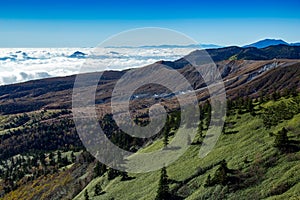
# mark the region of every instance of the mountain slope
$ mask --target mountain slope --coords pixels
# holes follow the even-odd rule
[[[293,76],[287,66],[293,65],[293,68],[298,69],[300,66],[299,60],[291,60],[300,58],[300,47],[282,45],[278,45],[262,49],[252,48],[229,47],[218,49],[210,49],[206,51],[216,63],[225,82],[228,89],[228,94],[231,94],[230,90],[238,86],[242,90],[246,83],[258,76],[262,77],[256,80],[257,84],[261,86],[254,89],[255,92],[266,82],[263,77],[264,73],[270,70],[277,75],[277,72],[271,69],[278,67],[282,69],[282,73],[290,74],[296,81],[294,87],[300,87],[299,82],[298,71]],[[69,76],[31,81],[24,83],[2,86],[0,88],[0,113],[7,114],[19,113],[33,111],[43,109],[56,109],[71,108],[72,94],[75,76]],[[187,60],[197,60],[201,63],[200,57],[208,55],[202,50],[197,50],[182,58],[175,61],[161,61],[142,68],[145,72],[159,64],[165,65],[177,70],[187,78],[195,89],[199,89],[206,86],[201,77],[190,65]],[[108,71],[104,72],[101,83],[99,83],[96,98],[96,105],[105,104],[109,102],[115,83],[126,71]],[[164,93],[168,91],[163,89],[157,90],[154,88],[143,87],[140,89],[145,97],[150,97],[156,93]],[[99,77],[100,73],[89,73],[89,80],[85,83],[85,87],[89,87],[93,81]],[[273,86],[269,85],[263,89],[270,90]],[[284,82],[280,81],[275,84],[288,85]],[[249,91],[247,88],[245,91]],[[275,58],[278,60],[273,60]]]
[[[178,199],[186,199],[191,200],[206,199],[286,199],[300,197],[300,176],[298,172],[300,164],[300,127],[299,123],[300,117],[300,112],[299,104],[295,107],[297,110],[292,118],[284,120],[266,130],[263,120],[260,116],[264,113],[264,109],[283,104],[293,105],[300,100],[300,96],[296,97],[287,96],[276,100],[268,100],[261,103],[255,103],[255,116],[243,109],[242,114],[238,114],[238,108],[231,108],[227,118],[225,130],[221,136],[212,152],[203,159],[199,158],[200,144],[194,144],[175,162],[167,168],[170,191],[176,195]],[[51,175],[43,176],[33,181],[24,182],[21,186],[7,194],[3,199],[52,199],[69,199],[73,196],[75,200],[84,200],[85,191],[88,191],[90,199],[99,200],[113,199],[118,200],[129,199],[127,200],[140,199],[150,200],[156,197],[160,175],[160,171],[138,174],[129,174],[130,179],[123,181],[120,175],[112,179],[108,179],[108,172],[96,177],[94,173],[95,161],[85,161],[78,155],[76,163],[60,170]],[[284,126],[288,129],[288,136],[291,141],[297,142],[298,150],[287,153],[281,152],[274,146],[276,135]],[[210,186],[205,186],[209,175],[214,178],[222,160],[226,161],[228,169],[228,182],[221,184],[214,184]],[[163,146],[163,139],[159,139],[142,148],[140,152],[150,152]],[[103,191],[100,195],[95,195],[95,187],[99,183]]]
[[[250,94],[257,95],[260,87],[267,91],[273,91],[274,87],[280,89],[276,85],[283,85],[292,88],[300,88],[300,84],[299,80],[298,71],[300,67],[300,60],[295,60],[280,59],[276,60],[253,61],[243,60],[231,60],[221,61],[216,63],[224,80],[228,96],[234,94],[236,89]],[[73,87],[75,76],[46,79],[19,84],[4,86],[0,87],[0,113],[5,114],[10,114],[28,112],[43,109],[71,109]],[[96,97],[96,104],[103,107],[110,102],[110,97],[116,82],[126,71],[112,71],[103,73],[105,80],[99,84]],[[173,62],[167,62],[163,61],[152,65],[155,69],[156,64],[164,64],[175,68],[179,67],[177,70],[186,77],[194,88],[198,90],[206,86],[200,75],[188,65],[182,64],[187,61],[184,59]],[[162,88],[144,86],[139,89],[140,93],[146,98],[150,98],[155,94],[162,94],[168,91]],[[287,79],[278,79],[275,85],[270,84],[266,85],[267,73],[273,77],[279,77],[283,74]],[[93,73],[89,76],[96,77],[100,74]],[[248,84],[253,85],[254,78],[257,86],[247,86]],[[144,69],[146,74],[149,66]],[[87,87],[92,83],[86,82]],[[280,70],[280,76],[277,75]],[[276,66],[279,70],[275,70]],[[251,87],[251,90],[246,89]],[[289,77],[293,79],[288,79]]]

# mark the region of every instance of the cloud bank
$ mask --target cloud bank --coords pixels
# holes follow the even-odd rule
[[[82,64],[88,59],[94,62],[100,62],[106,66],[105,70],[121,70],[131,68],[141,67],[155,62],[161,60],[176,60],[196,49],[190,48],[103,48],[96,51],[92,48],[19,48],[21,49],[13,48],[2,48],[0,51],[0,85],[4,85],[22,82],[37,79],[52,77],[72,75],[78,73]],[[103,68],[88,68],[85,72],[103,71]]]

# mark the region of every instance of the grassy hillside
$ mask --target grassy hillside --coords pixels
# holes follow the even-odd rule
[[[294,115],[292,119],[285,120],[267,130],[264,126],[263,121],[259,116],[262,111],[262,107],[269,107],[283,102],[290,103],[294,100],[290,98],[281,98],[280,100],[267,102],[255,107],[257,115],[253,116],[249,113],[239,114],[232,114],[225,120],[235,125],[225,128],[225,134],[222,134],[212,152],[202,159],[199,158],[199,145],[192,145],[187,152],[174,163],[166,168],[169,178],[169,185],[172,192],[183,199],[195,200],[200,199],[299,199],[300,195],[300,152],[296,151],[287,153],[280,151],[274,147],[275,134],[285,126],[289,131],[288,135],[291,140],[300,141],[300,114]],[[84,199],[84,193],[86,189],[91,199],[155,199],[159,181],[160,171],[143,174],[130,174],[133,179],[126,181],[121,181],[120,177],[110,181],[107,180],[107,174],[101,177],[95,179],[90,183],[86,187],[75,199]],[[224,158],[230,171],[227,176],[234,177],[237,183],[216,184],[205,188],[205,183],[209,174],[213,176],[220,165],[219,164]],[[151,151],[162,147],[162,140],[158,140],[151,144],[140,151]],[[104,193],[96,197],[94,194],[94,188],[97,183],[101,184]]]
[[[295,199],[299,199],[300,193],[300,123],[300,97],[293,92],[282,97],[277,93],[267,96],[263,96],[253,101],[249,98],[241,98],[228,102],[228,114],[223,132],[213,150],[205,158],[200,159],[199,154],[200,144],[195,143],[175,162],[166,168],[168,177],[167,182],[172,199]],[[86,199],[87,193],[90,199],[155,199],[158,190],[161,171],[138,174],[128,174],[129,178],[124,179],[121,174],[111,177],[112,170],[104,168],[101,172],[96,173],[97,161],[79,145],[78,138],[71,136],[76,134],[70,123],[65,119],[70,117],[70,112],[66,110],[47,110],[22,114],[0,116],[0,124],[1,142],[0,149],[1,160],[0,165],[1,174],[0,185],[0,199]],[[147,145],[137,151],[144,152],[150,152],[162,148],[164,144],[164,138],[157,137],[152,142],[148,141]],[[281,147],[276,143],[282,130],[287,130],[288,143]],[[202,121],[206,121],[208,113],[204,113]],[[101,192],[95,193],[96,187],[101,187]],[[197,136],[201,143],[202,137]],[[204,136],[206,127],[204,122]],[[203,110],[207,110],[203,104]],[[173,136],[169,137],[170,141]],[[9,154],[5,153],[10,150]]]

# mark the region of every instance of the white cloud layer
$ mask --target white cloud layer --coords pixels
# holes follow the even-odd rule
[[[186,55],[196,49],[188,48],[106,48],[98,49],[95,53],[95,49],[89,48],[19,48],[21,49],[13,48],[2,48],[0,51],[0,85],[4,85],[9,84],[50,77],[73,75],[79,72],[88,72],[101,71],[105,69],[121,70],[131,68],[141,67],[155,62],[161,60],[175,60]],[[101,63],[101,66],[107,66],[104,68],[97,68],[93,67],[80,70],[80,68],[87,58],[89,61]],[[78,51],[86,54],[86,56],[79,53],[77,56],[70,56]]]

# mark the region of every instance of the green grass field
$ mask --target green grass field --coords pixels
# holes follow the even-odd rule
[[[270,136],[271,132],[275,133],[283,127],[287,127],[289,131],[288,136],[299,141],[300,131],[300,114],[296,115],[290,120],[284,121],[276,126],[268,130],[264,128],[262,119],[256,116],[254,117],[248,113],[237,116],[233,115],[227,117],[226,121],[236,122],[231,128],[227,128],[225,132],[233,134],[222,134],[219,139],[214,149],[203,159],[199,158],[200,145],[193,145],[175,162],[166,168],[170,179],[175,181],[169,184],[171,190],[174,189],[177,195],[190,200],[205,199],[300,199],[300,152],[296,152],[287,154],[281,153],[273,146],[274,140],[274,136]],[[94,179],[85,189],[89,192],[90,199],[120,199],[124,200],[143,199],[154,199],[157,191],[160,171],[143,174],[130,174],[134,179],[127,181],[121,181],[120,177],[111,181],[107,181],[107,175]],[[248,179],[254,182],[245,187],[234,190],[229,186],[217,185],[210,187],[203,187],[208,174],[213,175],[218,166],[217,163],[224,159],[227,161],[229,169],[239,170],[239,173],[247,173],[252,172],[252,176]],[[144,152],[148,152],[160,149],[163,145],[162,140],[157,140],[150,145],[139,151]],[[94,196],[94,187],[97,182],[100,182],[105,193],[98,196]],[[193,177],[193,176],[200,168],[207,169],[203,174]],[[261,106],[267,107],[280,102],[270,101]],[[84,190],[74,199],[84,199]],[[279,100],[287,103],[291,100],[283,99]],[[181,180],[186,182],[182,185],[178,184]]]

